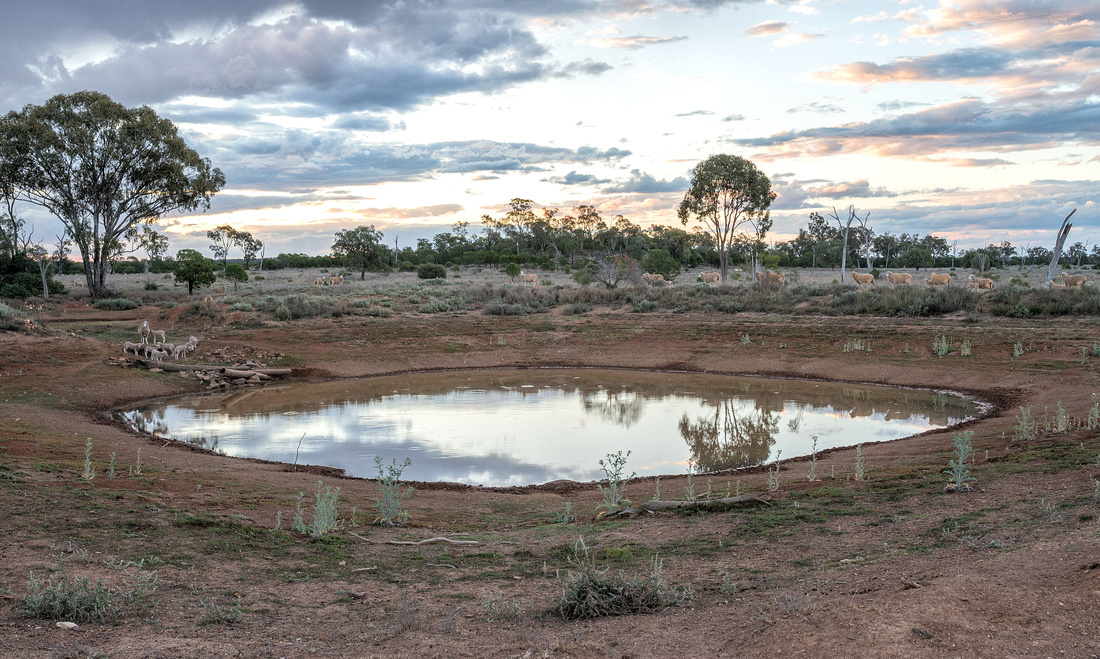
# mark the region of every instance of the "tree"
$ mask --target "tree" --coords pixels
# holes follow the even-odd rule
[[[71,239],[69,238],[67,230],[63,230],[61,234],[56,237],[57,241],[55,244],[57,249],[54,253],[54,257],[57,262],[58,274],[64,275],[68,255],[71,251]]]
[[[844,282],[846,275],[846,264],[848,253],[849,236],[853,222],[858,223],[857,230],[864,234],[869,262],[871,233],[867,223],[869,219],[869,211],[863,219],[859,217],[854,205],[850,205],[848,209],[848,216],[846,221],[842,219],[835,206],[829,216],[837,224],[838,232],[843,240],[843,244],[841,256],[841,266],[840,281]],[[815,221],[822,216],[816,212],[811,214],[811,221]]]
[[[250,266],[252,261],[263,248],[263,242],[253,237],[251,233],[247,231],[238,231],[235,240],[235,245],[243,251],[244,267],[247,270]]]
[[[216,281],[213,261],[193,249],[182,249],[177,252],[176,260],[173,266],[173,273],[177,281],[187,282],[188,288],[188,294],[192,296],[194,288],[208,286]]]
[[[610,261],[603,263],[595,273],[595,278],[605,285],[606,289],[615,289],[620,282],[628,282],[639,286],[643,281],[641,270],[637,261],[626,255],[619,255]]]
[[[140,240],[140,245],[146,252],[148,256],[145,266],[145,272],[149,273],[149,261],[160,261],[167,252],[169,247],[169,243],[168,239],[146,225],[143,230]]]
[[[910,248],[902,254],[900,261],[902,266],[908,268],[913,268],[919,271],[920,267],[931,267],[934,263],[933,255],[930,249],[926,247],[916,246]]]
[[[238,231],[230,225],[221,225],[212,230],[207,230],[207,237],[214,242],[210,246],[211,251],[213,252],[214,258],[222,260],[222,269],[224,270],[227,264],[227,259],[229,250],[238,240]]]
[[[1077,209],[1075,207],[1064,220],[1057,235],[1055,247],[1052,253],[1052,257],[1048,266],[1047,272],[1044,285],[1049,288],[1052,283],[1055,271],[1058,267],[1061,251],[1071,229],[1073,225],[1069,221]]]
[[[652,249],[647,252],[645,257],[641,264],[642,269],[647,273],[656,274],[661,274],[667,281],[672,282],[681,272],[680,264],[670,254],[667,250],[657,249]]]
[[[726,280],[728,269],[728,249],[734,234],[741,225],[750,224],[761,238],[771,226],[771,219],[767,210],[776,196],[771,190],[770,180],[749,161],[737,156],[720,154],[712,156],[693,167],[691,186],[679,206],[678,217],[685,226],[693,215],[714,236],[719,255],[721,279]]]
[[[511,260],[505,267],[505,274],[509,276],[510,280],[514,281],[516,277],[521,274],[521,266],[517,263]]]
[[[365,271],[388,271],[391,259],[387,248],[382,243],[383,234],[375,229],[373,225],[367,226],[360,226],[351,229],[338,231],[335,235],[336,239],[331,249],[334,254],[345,259],[345,267],[351,270],[358,270],[361,274],[361,280],[365,280]]]
[[[98,92],[84,91],[54,96],[41,106],[28,105],[20,112],[10,112],[0,124],[0,143],[12,140],[19,155],[17,180],[21,198],[49,210],[65,225],[80,250],[90,295],[97,297],[106,293],[107,250],[125,237],[132,236],[140,222],[152,222],[166,214],[209,208],[211,197],[225,185],[224,174],[186,145],[172,121],[161,118],[148,106],[129,109]]]
[[[225,278],[233,282],[235,293],[238,289],[239,283],[248,281],[248,275],[244,267],[239,264],[233,263],[235,264],[228,264],[225,269]]]

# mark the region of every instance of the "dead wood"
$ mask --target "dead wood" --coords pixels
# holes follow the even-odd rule
[[[372,544],[410,545],[415,546],[440,542],[456,545],[476,545],[481,544],[477,541],[467,540],[454,540],[443,537],[437,537],[416,541],[403,541],[391,540],[381,541],[371,540],[349,531],[349,534],[359,539]]]
[[[744,503],[760,503],[771,506],[770,502],[766,499],[754,494],[746,494],[728,498],[704,500],[676,501],[650,500],[636,507],[626,508],[616,512],[614,516],[633,516],[645,512],[652,513],[665,510],[693,510],[715,508]]]

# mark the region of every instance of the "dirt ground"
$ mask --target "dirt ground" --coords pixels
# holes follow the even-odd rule
[[[45,331],[0,333],[0,591],[9,607],[0,612],[0,657],[417,656],[478,657],[735,657],[750,656],[1100,657],[1100,436],[1088,428],[1046,431],[1060,408],[1083,423],[1100,392],[1095,357],[1082,358],[1100,338],[1096,320],[978,318],[908,319],[649,313],[597,308],[583,315],[486,316],[476,312],[424,315],[402,310],[389,317],[348,316],[280,322],[226,309],[218,322],[163,306],[107,313],[65,296],[31,312]],[[712,475],[717,490],[733,479],[770,502],[699,513],[666,512],[623,519],[595,520],[600,493],[592,482],[500,489],[421,483],[408,501],[409,524],[396,530],[370,526],[376,483],[316,469],[228,457],[131,433],[106,413],[138,401],[199,391],[204,385],[176,374],[121,367],[112,362],[141,320],[203,338],[196,358],[216,350],[294,369],[297,379],[349,378],[430,369],[584,366],[786,376],[952,389],[992,402],[991,414],[966,425],[974,434],[973,491],[945,492],[953,429],[862,447],[868,478],[854,481],[855,449],[836,450],[818,458],[819,482],[807,480],[808,459],[783,462],[778,492],[767,492],[764,469]],[[692,591],[690,600],[654,613],[571,622],[549,613],[578,537],[611,572],[648,572],[656,559],[669,586]],[[21,606],[31,574],[89,578],[126,591],[156,570],[157,590],[145,599],[123,602],[116,620],[61,630],[53,620],[28,617]],[[288,531],[299,491],[310,502],[318,482],[339,488],[344,529],[319,540]],[[1044,426],[1032,439],[1013,440],[1022,405]],[[933,355],[934,337],[972,344],[972,355]],[[478,545],[383,545],[442,536]],[[641,479],[626,486],[635,501],[650,498],[656,484]],[[873,339],[873,351],[842,351],[852,337]],[[660,480],[662,494],[685,490],[682,476]],[[579,516],[575,523],[556,523],[567,502]],[[82,479],[89,438],[95,478]]]

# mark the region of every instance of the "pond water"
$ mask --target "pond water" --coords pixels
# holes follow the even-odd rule
[[[814,435],[818,450],[903,437],[960,422],[981,413],[979,404],[958,395],[933,391],[809,381],[643,371],[571,369],[528,369],[422,373],[333,382],[295,383],[211,396],[194,396],[149,404],[121,414],[139,431],[197,444],[229,455],[343,468],[351,476],[376,477],[375,455],[385,461],[411,459],[402,480],[447,481],[492,486],[525,485],[564,479],[587,481],[604,477],[597,462],[611,453],[631,451],[626,467],[640,476],[686,473],[690,467],[703,472],[761,464],[782,451],[782,458],[811,454]]]

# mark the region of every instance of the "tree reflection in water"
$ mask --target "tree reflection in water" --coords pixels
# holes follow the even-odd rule
[[[583,408],[586,413],[595,414],[604,420],[612,422],[623,427],[628,428],[636,424],[641,417],[645,402],[645,396],[638,392],[625,390],[613,391],[606,389],[601,389],[594,392],[584,392],[582,402]]]
[[[716,471],[759,464],[767,460],[775,441],[774,436],[778,429],[779,415],[773,411],[757,408],[739,414],[731,400],[727,399],[716,403],[713,418],[700,417],[694,424],[685,413],[679,423],[679,430],[692,454],[692,459],[702,471]]]

